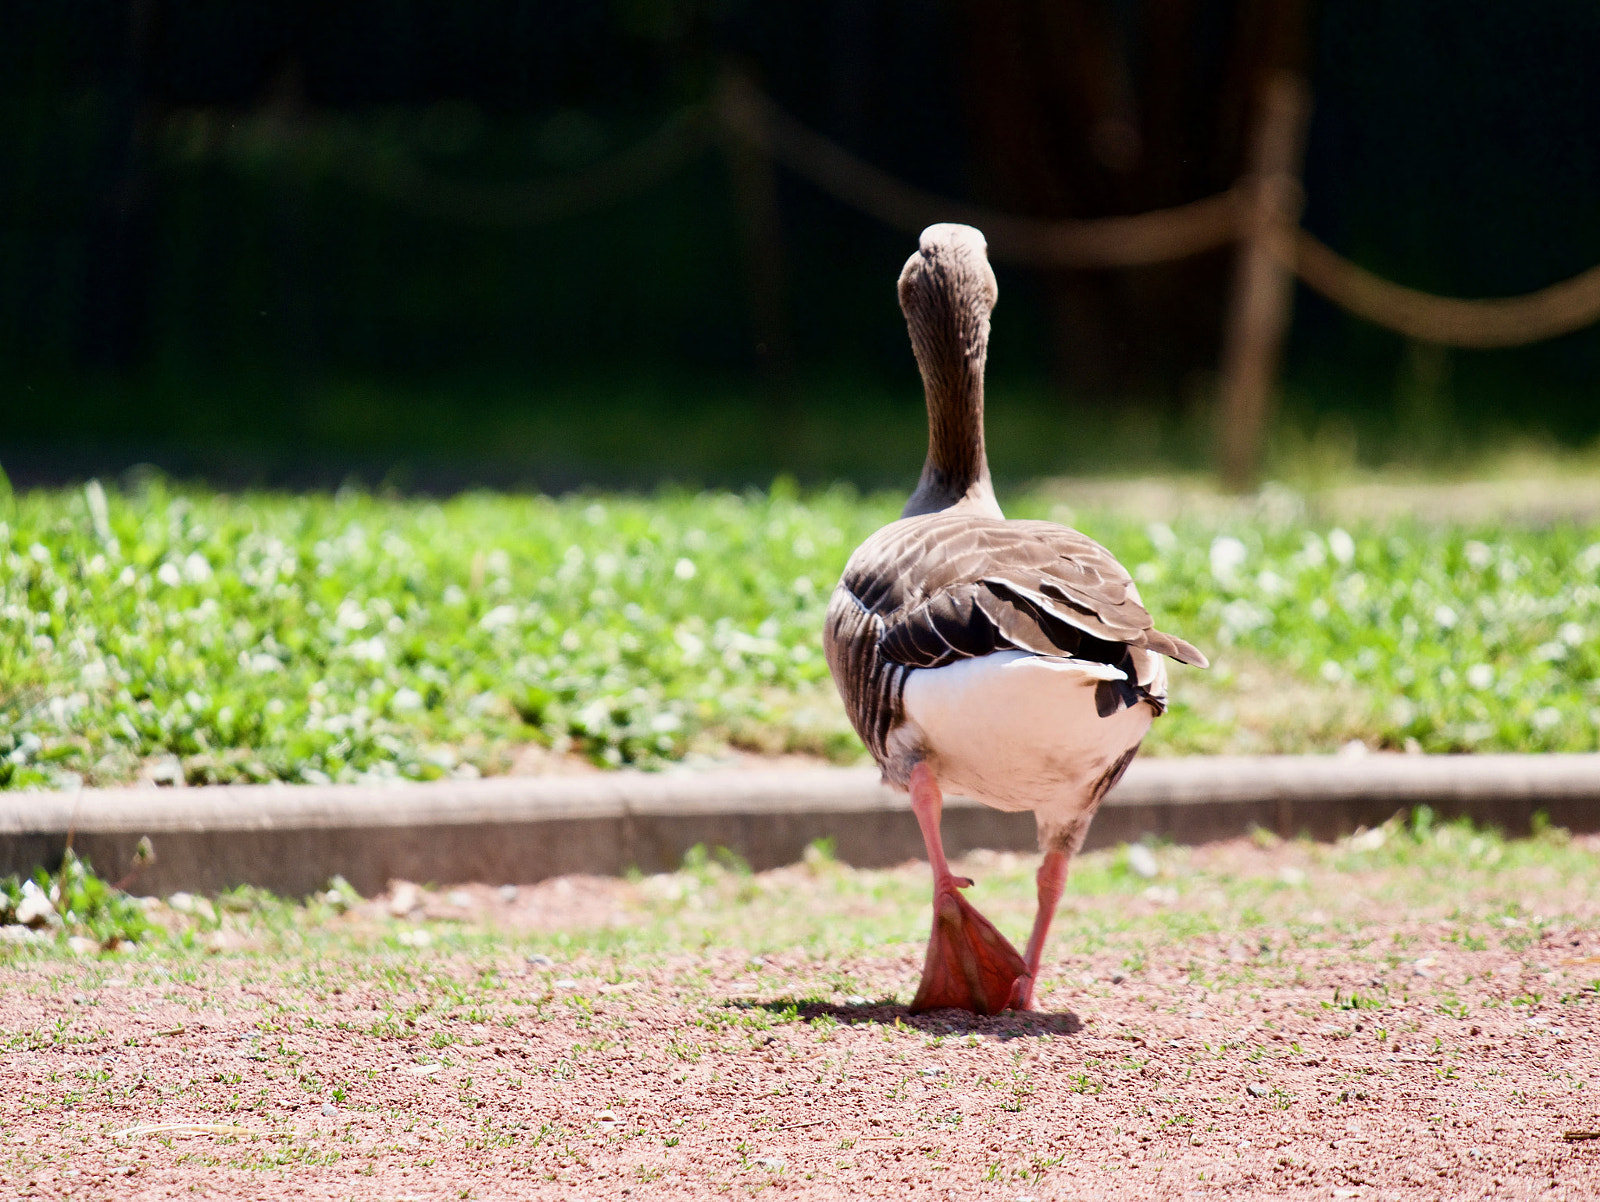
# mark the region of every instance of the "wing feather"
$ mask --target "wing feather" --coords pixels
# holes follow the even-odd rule
[[[1097,685],[1097,706],[1104,715],[1142,700],[1164,709],[1163,672],[1141,683],[1131,655],[1134,650],[1153,652],[1194,666],[1207,667],[1206,657],[1182,638],[1156,631],[1130,576],[1105,547],[1073,529],[1042,521],[1010,521],[955,511],[904,518],[875,533],[850,559],[830,610],[824,641],[857,730],[880,758],[909,670],[938,667],[1009,648],[1106,664],[1122,670],[1126,679]]]

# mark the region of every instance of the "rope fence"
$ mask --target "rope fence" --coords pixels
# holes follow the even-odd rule
[[[1420,341],[1462,348],[1494,348],[1518,346],[1571,333],[1600,319],[1600,264],[1541,290],[1519,296],[1476,300],[1441,297],[1385,280],[1345,258],[1303,229],[1295,229],[1289,249],[1277,241],[1278,254],[1308,287],[1355,315]]]
[[[908,185],[799,123],[747,82],[739,81],[723,91],[716,112],[724,126],[821,190],[892,227],[914,234],[936,221],[958,221],[982,229],[994,258],[1032,267],[1105,268],[1141,266],[1193,256],[1236,241],[1248,233],[1250,179],[1228,191],[1179,206],[1134,215],[1087,219],[1049,220],[1020,216],[940,197]],[[1293,228],[1292,240],[1274,239],[1275,256],[1313,290],[1356,315],[1412,338],[1463,348],[1507,347],[1539,341],[1571,332],[1600,319],[1600,265],[1538,291],[1516,297],[1475,299],[1441,297],[1388,281],[1350,261],[1303,229]]]
[[[1052,220],[1009,213],[939,196],[906,183],[786,114],[748,78],[730,70],[711,99],[682,110],[655,133],[608,159],[557,179],[508,184],[456,180],[428,170],[403,154],[387,153],[305,121],[292,128],[269,113],[252,123],[230,122],[234,149],[249,156],[286,137],[320,133],[333,148],[325,159],[338,178],[422,216],[504,228],[548,222],[621,201],[659,183],[720,143],[746,182],[734,188],[742,208],[773,206],[770,185],[750,183],[750,160],[776,163],[846,205],[913,236],[935,222],[958,221],[982,229],[994,259],[1035,268],[1107,269],[1153,265],[1237,244],[1239,258],[1223,356],[1221,469],[1226,482],[1243,489],[1254,483],[1269,419],[1272,380],[1287,327],[1294,278],[1347,312],[1418,341],[1460,348],[1506,348],[1558,337],[1600,320],[1600,265],[1542,289],[1519,296],[1474,299],[1443,297],[1388,281],[1339,254],[1298,225],[1304,198],[1298,176],[1310,96],[1300,78],[1281,74],[1265,82],[1249,171],[1231,190],[1181,205],[1129,216]],[[743,212],[745,228],[776,237],[776,212]],[[747,247],[747,253],[772,260],[752,276],[773,285],[779,257],[773,248]],[[756,297],[757,310],[781,310],[772,297]]]
[[[402,154],[374,153],[355,144],[333,159],[334,171],[348,183],[368,191],[421,216],[503,228],[544,223],[565,218],[621,201],[666,179],[710,148],[716,134],[712,110],[704,105],[684,109],[653,134],[611,158],[558,179],[507,184],[452,179],[424,169]]]
[[[1239,240],[1251,232],[1250,176],[1228,191],[1177,206],[1135,215],[1053,220],[1013,214],[934,194],[898,179],[794,119],[745,78],[731,75],[712,101],[685,107],[656,132],[610,158],[560,178],[514,183],[457,180],[429,170],[402,153],[369,150],[344,139],[330,158],[332,173],[352,185],[424,217],[499,227],[547,223],[624,200],[663,181],[716,145],[718,134],[740,140],[841,202],[911,235],[938,221],[958,221],[983,230],[993,258],[1025,267],[1094,269],[1144,266],[1197,255]],[[1388,281],[1349,260],[1301,228],[1272,240],[1272,255],[1312,290],[1358,316],[1418,340],[1465,348],[1509,347],[1556,337],[1600,320],[1600,265],[1535,292],[1512,297],[1471,299],[1438,296]],[[253,151],[260,147],[262,131],[235,124]]]
[[[1239,202],[1233,191],[1152,213],[1094,219],[1050,220],[1020,216],[934,195],[901,181],[791,118],[747,80],[734,76],[720,92],[716,111],[725,128],[837,200],[914,236],[935,222],[955,221],[982,229],[992,257],[1032,267],[1097,268],[1139,266],[1191,256],[1224,245],[1237,237]]]

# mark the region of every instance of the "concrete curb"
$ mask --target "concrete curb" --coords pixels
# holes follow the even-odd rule
[[[758,869],[794,862],[812,839],[832,838],[839,858],[859,866],[881,866],[923,856],[923,847],[905,797],[882,787],[873,768],[738,772],[617,772],[571,777],[510,777],[383,786],[259,786],[0,794],[0,875],[57,864],[68,841],[104,875],[136,892],[215,891],[246,883],[291,895],[308,893],[339,873],[366,895],[390,881],[528,883],[560,874],[671,870],[694,844],[728,847]],[[1579,831],[1600,830],[1600,754],[1532,756],[1205,757],[1137,760],[1103,807],[1090,832],[1088,847],[1102,847],[1153,835],[1188,845],[1233,837],[1259,826],[1283,835],[1331,839],[1417,804],[1520,834],[1542,810],[1555,824]],[[1030,814],[1007,814],[952,797],[943,819],[947,845],[953,853],[972,849],[1033,850],[1036,838]],[[135,872],[135,849],[148,836],[157,856]]]

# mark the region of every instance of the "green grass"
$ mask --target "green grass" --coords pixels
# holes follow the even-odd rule
[[[61,871],[32,878],[55,902],[60,921],[35,922],[42,939],[0,946],[0,959],[84,955],[90,941],[109,954],[157,959],[237,952],[420,956],[516,949],[551,953],[557,962],[596,957],[595,974],[614,983],[635,970],[626,961],[671,956],[683,949],[735,948],[756,957],[797,951],[820,958],[896,949],[924,938],[929,884],[925,864],[860,870],[836,861],[826,845],[812,845],[798,865],[757,874],[724,850],[692,849],[677,872],[611,882],[595,906],[573,910],[557,924],[510,932],[500,922],[392,918],[384,905],[366,907],[341,878],[305,900],[283,899],[253,887],[168,903],[129,898],[70,854]],[[1463,819],[1441,823],[1427,806],[1331,844],[1283,841],[1259,831],[1256,850],[1154,846],[1158,874],[1154,881],[1133,871],[1126,846],[1079,855],[1074,860],[1062,916],[1052,936],[1057,955],[1088,956],[1115,949],[1129,972],[1139,971],[1143,957],[1202,934],[1246,937],[1255,928],[1284,928],[1303,941],[1350,929],[1356,909],[1445,923],[1444,939],[1471,949],[1529,946],[1571,906],[1593,894],[1595,848],[1541,821],[1532,837],[1511,838]],[[963,861],[980,883],[970,897],[1004,929],[1022,932],[1034,913],[1036,856],[979,852]],[[21,880],[0,878],[0,919],[22,896]],[[1368,991],[1335,998],[1335,1007],[1362,1009],[1380,1005]],[[867,993],[867,984],[840,979],[840,992]]]
[[[55,873],[40,868],[28,879],[14,874],[0,879],[0,923],[31,926],[65,940],[87,940],[99,949],[111,950],[138,943],[152,932],[139,904],[117,888],[96,875],[89,864],[80,859],[69,848]],[[30,901],[50,903],[47,909],[42,905],[28,906]]]
[[[897,512],[900,498],[834,490],[553,498],[479,493],[440,503],[366,495],[218,494],[153,483],[133,493],[87,488],[0,496],[0,788],[58,787],[129,780],[153,760],[174,756],[189,781],[316,781],[503,771],[518,748],[534,743],[610,765],[649,765],[739,748],[852,757],[860,753],[829,684],[818,635],[829,591],[852,547]],[[1600,524],[1431,526],[1422,517],[1339,529],[1289,504],[1153,523],[1117,514],[1058,510],[1043,493],[1006,498],[1012,516],[1070,517],[1129,565],[1158,624],[1202,646],[1218,665],[1210,674],[1174,671],[1174,707],[1149,740],[1153,752],[1331,750],[1347,739],[1434,751],[1594,751],[1600,726]]]

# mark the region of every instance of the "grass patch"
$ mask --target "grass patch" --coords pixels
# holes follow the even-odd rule
[[[852,547],[897,512],[900,498],[833,490],[552,498],[481,493],[439,502],[339,495],[225,494],[169,487],[157,479],[136,490],[43,490],[0,499],[0,788],[72,787],[163,773],[197,783],[244,780],[335,781],[502,772],[530,745],[608,765],[652,765],[744,748],[851,759],[861,753],[828,682],[819,635],[828,593]],[[1536,529],[1486,522],[1436,526],[1414,518],[1333,525],[1291,502],[1155,522],[1102,511],[1068,512],[1041,493],[1007,499],[1012,515],[1069,520],[1105,543],[1129,566],[1160,626],[1190,638],[1214,658],[1213,673],[1175,672],[1173,709],[1149,740],[1154,753],[1328,750],[1349,739],[1433,751],[1585,751],[1600,743],[1600,523],[1569,522]]]
[[[74,951],[115,950],[137,944],[153,931],[140,903],[95,874],[91,866],[68,849],[55,873],[40,869],[27,878],[14,874],[0,879],[0,922],[13,931],[35,930],[37,939],[57,938]]]
[[[871,953],[891,955],[926,938],[928,883],[926,865],[856,870],[818,847],[793,866],[757,873],[726,852],[694,848],[676,873],[590,882],[591,902],[529,926],[491,908],[473,915],[447,904],[448,917],[428,917],[451,893],[424,889],[411,915],[397,919],[385,903],[365,903],[338,877],[327,890],[297,901],[254,889],[232,890],[210,899],[181,894],[166,900],[129,898],[70,854],[61,872],[33,877],[60,917],[34,924],[47,938],[0,946],[0,961],[104,951],[163,959],[254,953],[293,956],[307,980],[331,988],[342,971],[323,954],[375,956],[379,974],[401,990],[435,958],[518,949],[544,965],[584,961],[599,993],[628,988],[640,966],[690,950],[743,949],[749,980],[781,982],[780,958],[792,953],[821,958]],[[1405,913],[1408,923],[1441,922],[1443,942],[1474,950],[1528,947],[1572,905],[1594,895],[1596,842],[1544,824],[1533,837],[1512,839],[1465,819],[1443,823],[1424,807],[1331,844],[1294,841],[1260,848],[1245,840],[1209,848],[1158,846],[1156,882],[1131,870],[1126,846],[1077,856],[1052,942],[1056,955],[1075,957],[1116,952],[1128,973],[1142,972],[1144,958],[1201,936],[1249,943],[1249,965],[1195,964],[1195,977],[1270,969],[1289,945],[1350,934],[1372,914]],[[962,861],[979,883],[970,897],[1004,929],[1024,932],[1034,912],[1037,856],[979,851]],[[706,1015],[707,1025],[769,1027],[775,1016],[760,1009]],[[570,885],[556,881],[525,888],[522,904],[538,915],[549,898],[570,897]],[[1388,1003],[1366,986],[1329,998],[1331,1008],[1362,1011]],[[16,877],[0,880],[0,905],[13,923],[23,887]],[[870,983],[839,975],[830,984],[840,995],[866,994]],[[434,1004],[473,1013],[473,998],[458,988]],[[1254,932],[1278,932],[1257,945]],[[482,985],[499,971],[484,966]],[[562,1005],[588,1004],[575,994]],[[679,1058],[696,1058],[686,1043]]]

